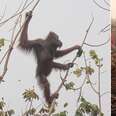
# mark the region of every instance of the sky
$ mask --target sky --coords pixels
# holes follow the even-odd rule
[[[90,44],[98,44],[103,43],[109,39],[110,32],[100,33],[100,30],[110,23],[110,13],[101,9],[94,4],[92,0],[47,0],[41,0],[39,5],[34,12],[32,19],[29,26],[29,39],[34,39],[40,37],[45,38],[49,32],[49,31],[53,31],[57,33],[62,41],[63,45],[62,49],[67,48],[76,44],[82,45],[81,44],[87,29],[92,19],[92,15],[94,18],[94,23],[87,38],[86,42]],[[19,112],[23,111],[24,106],[24,102],[21,95],[24,90],[30,88],[34,86],[36,90],[39,94],[42,101],[40,104],[44,101],[41,93],[40,87],[38,90],[38,86],[35,77],[36,64],[35,59],[32,54],[27,55],[20,50],[15,46],[10,59],[8,67],[8,71],[5,77],[5,83],[0,84],[0,97],[4,96],[5,99],[9,105],[7,106],[16,108],[17,112],[16,116],[19,116]],[[110,81],[111,83],[110,76],[110,43],[104,46],[96,48],[92,48],[85,46],[83,48],[88,54],[88,50],[95,49],[99,56],[103,58],[103,63],[104,65],[102,71],[101,85],[101,89],[102,93],[107,92],[105,91],[110,91]],[[66,92],[64,88],[62,88],[58,102],[60,102],[60,107],[58,107],[58,111],[62,111],[64,101],[69,101],[70,106],[66,107],[69,112],[68,116],[74,116],[74,109],[77,104],[76,100],[79,92]],[[21,2],[21,0],[12,0],[12,2],[8,0],[0,0],[0,16],[4,10],[5,5],[6,7],[6,13],[5,18],[11,16],[16,10]],[[51,84],[51,88],[52,92],[56,90],[61,81],[60,82],[59,75],[59,71],[53,70],[49,77],[49,80]],[[4,26],[0,28],[0,37],[7,38],[9,41],[11,37],[11,32],[9,31],[14,23],[15,18],[14,20],[10,22]],[[110,94],[105,94],[102,99],[102,109],[106,116],[110,116]],[[93,92],[88,85],[84,89],[83,94],[86,98],[96,104],[98,103],[98,98]],[[76,51],[64,57],[56,61],[61,62],[71,61],[76,53]],[[75,76],[71,74],[69,80],[74,80],[80,86],[82,82],[82,80],[70,78]],[[80,66],[83,65],[83,60],[82,62],[83,57],[82,57],[76,61]],[[92,81],[96,81],[97,74],[95,73],[92,77]],[[108,8],[108,6],[103,2],[99,2],[104,6]],[[0,66],[0,72],[2,72],[2,66]],[[4,54],[2,50],[0,57]],[[8,47],[6,46],[2,49],[4,50]],[[72,72],[75,69],[71,69]],[[23,16],[24,19],[24,13]]]

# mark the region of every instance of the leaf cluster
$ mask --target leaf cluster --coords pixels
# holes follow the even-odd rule
[[[65,111],[52,115],[55,116],[67,116],[67,111]]]
[[[73,90],[74,88],[75,83],[73,82],[68,82],[70,83],[66,83],[65,86],[66,90]]]
[[[33,115],[36,113],[36,109],[34,108],[32,108],[25,112],[25,115],[27,116],[30,115],[28,116]]]
[[[81,97],[81,101],[80,105],[76,111],[75,116],[84,116],[84,114],[89,114],[91,116],[98,116],[96,115],[100,114],[100,116],[103,116],[103,113],[100,113],[100,111],[97,105],[91,103],[86,100],[85,98]]]
[[[78,68],[74,71],[72,72],[78,77],[80,77],[82,74],[82,72],[85,72],[85,74],[92,75],[94,73],[94,69],[90,66],[86,66],[88,67],[82,67]]]
[[[7,110],[5,110],[6,102],[5,104],[3,97],[2,100],[0,102],[0,116],[11,116],[16,113],[15,112],[13,109]]]
[[[4,38],[0,38],[0,48],[5,45],[4,44],[5,39]]]
[[[27,88],[23,94],[22,93],[24,100],[25,98],[25,102],[29,101],[29,102],[33,100],[38,100],[39,98],[39,96],[35,93],[34,89],[31,89],[27,90]]]

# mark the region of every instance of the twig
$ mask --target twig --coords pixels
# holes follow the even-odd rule
[[[109,6],[110,6],[110,3],[106,0],[104,0],[105,3]]]
[[[111,24],[106,25],[103,29],[102,28],[100,32],[104,32],[108,31],[111,27]],[[108,29],[108,27],[109,27],[109,28]]]
[[[19,6],[19,7],[15,13],[13,14],[17,14],[19,11],[21,7],[22,7],[23,8],[22,9],[26,9],[25,8],[27,4],[28,0],[26,0],[23,6],[23,7],[22,6],[23,3],[23,1]],[[19,14],[19,17],[21,17],[21,14]],[[14,29],[16,25],[15,23],[15,26],[13,28],[14,31]],[[21,20],[19,18],[16,20]],[[9,31],[12,30],[12,28],[10,29],[9,30]],[[16,22],[17,24],[17,21]]]
[[[82,89],[85,83],[87,78],[85,77],[83,82],[81,86],[79,86],[81,87],[77,89],[80,89],[79,98],[78,96],[77,102],[78,104],[82,94]]]
[[[105,92],[100,95],[101,97],[109,93],[110,94],[112,92],[109,91],[107,91]]]
[[[98,91],[94,88],[90,79],[89,75],[87,75],[89,82],[90,85],[93,90],[97,95],[98,93]],[[84,52],[83,52],[85,64],[86,67],[88,67],[86,57]]]
[[[69,72],[69,70],[67,70],[65,75],[61,83],[55,93],[59,93],[59,92],[63,85],[68,76]],[[83,41],[81,47],[82,48],[87,37],[89,31],[93,23],[94,19],[93,17],[92,21],[89,26],[87,30],[86,29],[86,33]],[[49,110],[48,116],[51,116],[53,110],[55,106],[55,100],[57,99],[54,99],[51,106]],[[77,53],[76,56],[73,58],[72,63],[74,63],[78,56],[77,57]]]
[[[99,103],[100,115],[101,116],[101,109],[102,111],[101,106],[101,86],[100,81],[101,83],[100,79],[101,75],[101,64],[99,59],[98,70],[98,91]]]
[[[3,13],[1,17],[0,15],[0,20],[1,22],[4,17],[6,12],[6,11],[6,5]]]
[[[96,0],[93,0],[94,3],[100,8],[107,11],[111,11],[110,10],[101,6],[101,5],[96,2]]]
[[[111,27],[107,28],[109,29],[105,29],[104,31],[101,32],[105,32],[110,31]]]
[[[3,72],[1,76],[0,74],[0,81],[2,81],[5,74],[6,74],[7,70],[8,63],[11,53],[13,49],[13,47],[17,39],[17,38],[21,31],[27,19],[26,19],[19,30],[15,36],[13,41],[9,47],[9,49],[6,59]],[[38,0],[32,9],[33,12],[35,8],[38,4],[40,0]]]
[[[10,49],[8,49],[3,56],[0,62],[0,65],[2,63],[7,54],[9,50]]]
[[[89,44],[85,42],[84,44],[91,47],[99,47],[107,44],[110,40],[109,38],[106,42],[96,45],[93,44]]]
[[[11,44],[13,42],[14,34],[15,34],[15,30],[20,19],[21,15],[19,15],[18,19],[16,21],[12,31]]]
[[[16,14],[15,14],[7,19],[1,22],[0,21],[0,26],[1,26],[7,22],[15,17],[20,14],[31,5],[34,0],[32,0],[26,7],[25,5],[25,9],[24,7],[21,11]]]

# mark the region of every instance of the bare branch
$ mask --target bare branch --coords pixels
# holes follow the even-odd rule
[[[109,24],[102,29],[101,30],[100,32],[105,32],[111,29],[111,24]]]
[[[0,20],[1,22],[4,17],[6,12],[6,6],[5,6],[2,16],[0,16]]]
[[[87,77],[89,81],[89,83],[91,87],[96,94],[98,94],[98,91],[94,88],[92,83],[88,74],[87,73]],[[84,52],[83,52],[85,64],[86,67],[88,67],[86,57]]]
[[[68,69],[61,83],[55,93],[59,93],[60,90],[64,84],[64,83],[68,76],[69,72],[69,71]],[[86,33],[81,46],[82,48],[87,37],[89,31],[93,23],[94,19],[93,17],[92,21],[89,26],[87,30],[86,29]],[[53,110],[55,106],[55,100],[57,99],[54,99],[51,106],[49,110],[48,116],[51,116]],[[76,56],[73,58],[72,63],[74,63],[78,56],[77,57],[77,53]]]
[[[7,54],[9,50],[10,49],[8,49],[3,56],[0,62],[0,65],[2,63]]]
[[[24,7],[20,12],[16,13],[7,19],[1,22],[0,25],[1,27],[3,25],[10,20],[19,15],[26,9],[31,5],[34,0],[31,1],[31,2],[27,4],[28,5]]]
[[[107,91],[103,93],[102,92],[101,97],[109,93],[110,94],[112,92],[109,91]]]
[[[101,63],[99,59],[98,70],[98,93],[99,103],[100,115],[101,113],[101,107],[102,109],[101,102],[101,78],[100,80],[101,76]]]
[[[91,47],[99,47],[105,45],[109,42],[110,42],[110,40],[109,38],[106,42],[99,44],[93,45],[95,44],[89,44],[85,42],[84,44]]]
[[[4,76],[5,76],[6,72],[7,72],[7,68],[10,56],[12,52],[13,48],[14,45],[17,39],[17,38],[21,31],[27,19],[26,19],[17,33],[14,38],[13,43],[12,41],[9,47],[9,50],[7,54],[5,63],[3,72],[0,76],[0,81],[2,81]],[[34,6],[33,5],[32,12],[38,4],[40,0],[38,0]],[[17,21],[18,21],[18,20],[17,19]]]
[[[110,3],[106,0],[104,0],[105,3],[109,6],[110,6]]]
[[[100,8],[107,11],[111,11],[109,9],[102,7],[98,2],[97,4],[96,0],[93,0],[94,3]]]

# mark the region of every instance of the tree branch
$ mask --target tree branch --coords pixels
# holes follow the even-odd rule
[[[84,44],[91,47],[99,47],[107,44],[110,40],[109,38],[106,42],[96,45],[93,44],[89,44],[85,42]]]
[[[31,5],[34,0],[33,0],[28,4],[26,5],[28,6],[23,7],[23,8],[20,12],[16,13],[10,17],[5,20],[1,22],[0,21],[0,26],[4,25],[4,24],[15,17],[19,15],[26,9]],[[17,12],[17,11],[16,10],[16,12]]]
[[[61,83],[55,93],[59,93],[59,92],[64,84],[64,83],[68,76],[69,72],[69,71],[68,69]],[[89,31],[93,23],[94,19],[93,17],[92,21],[89,26],[87,30],[86,29],[86,33],[82,43],[81,48],[82,48],[87,37]],[[57,99],[54,99],[51,106],[49,110],[48,116],[51,116],[53,110],[55,106],[55,100]],[[74,63],[78,56],[77,57],[77,53],[76,56],[73,58],[72,63]]]
[[[6,54],[6,59],[3,72],[0,76],[0,81],[2,81],[4,76],[5,76],[6,72],[7,72],[7,68],[10,56],[12,52],[13,48],[14,45],[23,27],[27,19],[26,19],[19,30],[15,36],[13,41],[11,43],[9,47],[9,49],[7,55]],[[33,5],[32,12],[33,12],[36,7],[40,1],[41,0],[38,0],[34,6]],[[23,11],[23,10],[22,9],[22,11]]]
[[[107,11],[111,11],[109,9],[102,7],[98,2],[97,4],[96,0],[93,0],[94,3],[100,8]]]

